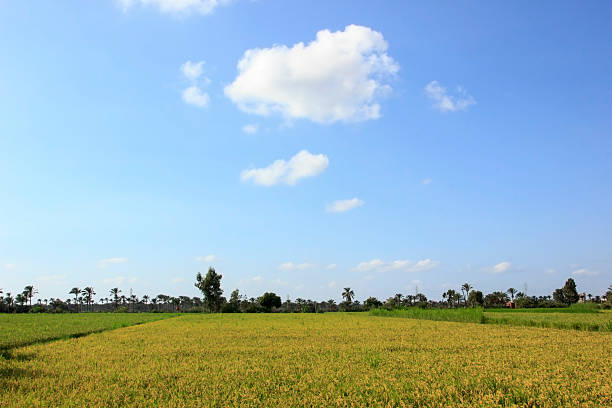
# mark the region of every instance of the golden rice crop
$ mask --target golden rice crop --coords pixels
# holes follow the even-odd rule
[[[324,407],[387,406],[407,407],[416,406],[449,407],[475,406],[604,407],[612,405],[612,334],[605,333],[404,319],[391,319],[359,314],[332,314],[254,315],[189,315],[58,342],[16,349],[11,359],[0,362],[0,406],[67,407],[87,406],[198,407],[211,406]]]

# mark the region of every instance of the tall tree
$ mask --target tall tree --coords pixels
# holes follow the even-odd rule
[[[517,291],[516,289],[511,287],[511,288],[508,289],[507,292],[510,296],[511,297],[511,301],[514,302],[514,298]]]
[[[96,294],[93,288],[94,287],[87,287],[82,290],[82,293],[85,299],[85,301],[89,309],[91,304],[93,300],[93,296]]]
[[[23,293],[29,301],[29,306],[31,307],[32,304],[31,304],[33,296],[37,293],[32,285],[29,285],[25,287]]]
[[[462,290],[464,300],[464,304],[467,305],[467,300],[470,290],[473,289],[473,285],[472,287],[469,283],[464,283],[461,287],[461,292]]]
[[[569,278],[562,289],[563,293],[563,296],[567,304],[572,304],[578,302],[579,298],[576,287],[576,284],[573,278]]]
[[[110,290],[110,294],[112,297],[115,309],[118,307],[119,299],[119,294],[122,291],[117,288],[113,288]]]
[[[349,287],[346,287],[342,293],[342,297],[344,298],[347,303],[351,303],[355,295],[353,290]]]
[[[204,278],[201,273],[198,272],[195,285],[202,293],[205,299],[206,304],[211,312],[217,312],[220,310],[222,293],[221,284],[222,275],[217,273],[213,267],[209,267],[208,272]]]
[[[81,289],[77,287],[73,287],[69,292],[69,294],[73,294],[75,297],[75,306],[77,309],[77,313],[78,311],[78,297],[81,292]]]

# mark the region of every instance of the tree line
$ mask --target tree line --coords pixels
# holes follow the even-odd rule
[[[66,293],[71,296],[65,299],[55,298],[33,300],[39,292],[31,285],[26,286],[23,291],[14,295],[9,292],[5,293],[0,288],[0,312],[165,312],[259,313],[264,312],[299,312],[308,313],[350,311],[365,311],[375,308],[385,308],[389,309],[410,307],[433,308],[481,307],[490,308],[501,308],[509,306],[520,308],[566,307],[581,300],[574,280],[570,277],[563,287],[555,290],[550,296],[530,296],[513,288],[509,288],[505,291],[496,291],[485,295],[468,283],[464,283],[458,290],[449,289],[442,294],[442,301],[428,300],[424,293],[406,294],[399,293],[382,301],[374,297],[370,297],[361,302],[356,299],[354,291],[349,287],[344,288],[341,294],[343,301],[339,303],[332,299],[321,301],[298,298],[292,301],[289,297],[284,301],[275,293],[267,292],[256,298],[244,296],[236,289],[230,293],[229,300],[224,296],[221,287],[222,276],[211,266],[205,275],[197,273],[195,285],[202,293],[203,297],[173,296],[162,294],[155,296],[144,295],[140,298],[130,291],[129,296],[117,287],[111,289],[96,301],[94,288],[90,286],[83,288],[73,287]],[[583,301],[598,304],[608,308],[612,305],[612,284],[605,294],[600,296],[585,295]]]

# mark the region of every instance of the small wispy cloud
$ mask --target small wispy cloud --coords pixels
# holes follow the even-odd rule
[[[459,86],[456,89],[456,94],[452,95],[447,92],[447,89],[434,80],[429,83],[425,86],[425,91],[427,96],[434,101],[434,108],[442,112],[454,112],[466,110],[470,106],[476,104],[476,100],[470,95],[463,88]]]
[[[305,178],[316,176],[325,170],[329,164],[329,160],[327,156],[323,154],[314,155],[304,149],[287,161],[280,159],[275,161],[267,167],[248,169],[241,172],[241,179],[244,181],[252,180],[254,184],[270,187],[277,184],[295,185],[298,180]]]
[[[422,184],[427,185],[429,185],[432,181],[432,179],[430,178],[425,178],[422,182]]]
[[[595,276],[599,275],[599,272],[597,271],[593,271],[586,268],[579,268],[581,269],[574,270],[572,273],[572,275],[577,276]]]
[[[4,264],[4,269],[8,271],[13,270],[17,268],[17,264],[13,263],[8,263]]]
[[[313,267],[314,265],[310,263],[306,262],[298,264],[294,264],[293,262],[287,262],[278,266],[278,269],[283,271],[298,270],[305,270]]]
[[[108,258],[99,260],[98,263],[98,267],[101,268],[106,268],[109,266],[113,265],[127,263],[128,259],[124,257],[111,257],[113,258]]]
[[[233,0],[117,0],[125,12],[127,11],[136,5],[156,7],[159,12],[177,15],[185,15],[194,14],[207,15],[212,13],[219,6],[228,4]]]
[[[364,201],[361,200],[355,197],[355,198],[344,200],[339,200],[327,205],[325,211],[332,213],[345,212],[358,207],[364,205]]]
[[[216,255],[212,254],[208,254],[210,255],[203,256],[199,256],[195,257],[195,261],[200,262],[212,262],[216,260],[217,259]]]
[[[333,263],[332,264],[328,264],[325,268],[327,270],[332,270],[336,268],[337,266],[337,264]]]
[[[512,265],[511,262],[506,261],[498,263],[491,268],[491,272],[495,274],[500,274],[505,272],[510,269]]]
[[[438,266],[440,262],[430,259],[426,259],[414,262],[409,260],[398,260],[387,262],[377,258],[366,262],[361,262],[353,269],[357,271],[364,272],[376,271],[381,272],[393,270],[402,270],[408,272],[418,272],[432,269]]]
[[[172,285],[173,284],[177,284],[180,283],[184,281],[184,278],[180,277],[176,277],[171,280]]]
[[[194,62],[188,60],[183,64],[181,65],[180,70],[183,76],[190,84],[190,85],[182,91],[181,95],[184,102],[190,105],[200,108],[205,108],[209,106],[210,102],[210,97],[202,88],[210,83],[210,79],[203,75],[203,69],[204,61]]]
[[[242,127],[242,131],[247,134],[254,134],[258,132],[259,130],[259,125],[257,124],[247,124]]]

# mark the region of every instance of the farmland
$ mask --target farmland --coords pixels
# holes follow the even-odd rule
[[[0,314],[0,351],[20,346],[64,338],[75,337],[97,332],[163,319],[174,315],[168,314],[100,313],[102,314]]]
[[[490,311],[486,309],[478,308],[436,309],[423,309],[411,308],[389,310],[381,309],[372,310],[370,314],[374,316],[408,318],[441,321],[467,322],[476,323],[550,328],[578,330],[612,332],[612,311],[600,311],[593,309],[584,309],[584,312],[569,312],[565,309],[505,309]]]
[[[612,386],[609,379],[612,374],[612,335],[607,333],[423,320],[403,318],[383,318],[362,313],[331,313],[327,314],[249,314],[187,315],[61,341],[18,348],[11,357],[0,361],[0,406],[353,406],[489,406],[493,405],[582,406],[611,406]]]

